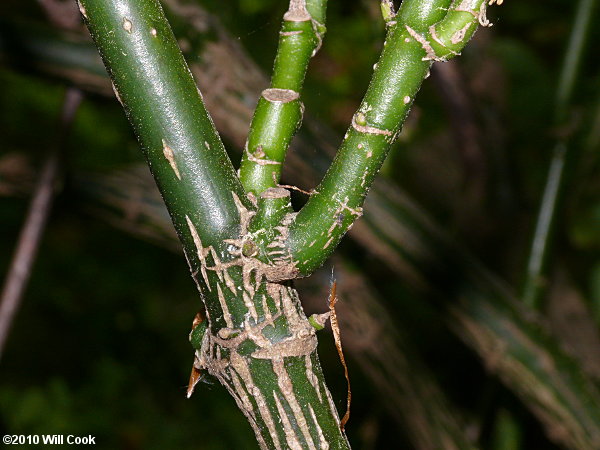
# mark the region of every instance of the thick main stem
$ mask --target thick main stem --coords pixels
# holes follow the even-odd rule
[[[225,240],[233,259],[224,263],[211,245],[205,248],[191,220],[188,225],[195,242],[195,251],[200,264],[193,272],[194,279],[203,289],[207,301],[214,300],[218,302],[218,317],[207,309],[208,329],[196,354],[194,365],[196,369],[206,370],[226,387],[248,419],[262,448],[349,449],[348,441],[341,429],[337,411],[325,383],[316,352],[317,344],[316,331],[305,316],[296,291],[284,281],[293,276],[296,270],[286,254],[275,256],[273,264],[267,264],[255,258],[255,249],[248,235],[248,226],[254,213],[236,199],[241,225],[239,238]],[[285,239],[285,228],[281,228],[273,243],[282,243]],[[275,253],[281,247],[274,245]]]
[[[233,192],[245,201],[244,191],[227,156],[222,143],[203,104],[201,97],[158,2],[153,0],[135,2],[128,0],[111,0],[99,1],[81,0],[80,9],[111,77],[116,95],[122,104],[148,160],[154,177],[158,184],[180,237],[192,244],[186,232],[186,215],[201,229],[211,245],[234,235],[238,225],[238,216],[231,193]]]
[[[182,244],[194,278],[203,297],[208,326],[194,364],[199,369],[206,369],[224,384],[248,419],[262,448],[297,448],[320,449],[349,447],[318,363],[315,331],[304,315],[295,290],[283,283],[295,277],[297,270],[282,243],[287,238],[286,217],[268,249],[269,263],[257,260],[257,250],[250,237],[248,226],[255,211],[235,173],[157,0],[81,0],[80,8],[111,77],[117,97],[121,102],[142,146]]]

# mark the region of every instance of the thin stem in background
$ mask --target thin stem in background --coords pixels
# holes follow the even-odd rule
[[[527,265],[526,279],[521,296],[523,302],[535,309],[540,309],[542,300],[547,288],[546,272],[553,232],[556,225],[556,217],[559,206],[560,197],[564,190],[565,182],[565,167],[567,154],[571,146],[561,141],[555,145],[536,221],[533,238]]]
[[[597,0],[579,0],[577,7],[572,30],[563,62],[556,95],[556,102],[555,121],[559,123],[567,119],[567,115],[569,106],[578,76],[582,58],[588,36],[596,5]]]
[[[521,293],[522,300],[528,305],[534,308],[539,309],[547,287],[547,269],[558,213],[562,208],[565,187],[569,184],[565,181],[566,172],[565,168],[572,158],[573,146],[569,142],[568,136],[560,136],[554,147],[547,177],[537,217],[527,264],[525,279]],[[576,81],[578,77],[580,65],[593,17],[596,0],[580,0],[577,5],[573,26],[562,67],[558,85],[555,103],[555,127],[565,126],[569,119],[568,111]]]
[[[18,310],[31,273],[41,239],[44,233],[47,220],[51,210],[61,172],[61,159],[69,129],[82,98],[82,93],[77,89],[71,88],[67,90],[60,119],[60,134],[57,145],[50,153],[44,163],[26,216],[0,297],[0,359],[1,357],[14,319]]]

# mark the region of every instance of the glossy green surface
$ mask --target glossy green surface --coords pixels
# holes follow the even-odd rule
[[[474,34],[479,24],[485,26],[489,26],[490,24],[486,16],[487,0],[471,0],[467,1],[456,2],[448,12],[444,19],[428,30],[427,37],[427,41],[434,51],[434,55],[427,56],[438,60],[447,60],[459,55],[461,50]]]
[[[206,245],[219,245],[222,239],[232,237],[237,233],[239,220],[232,193],[236,193],[240,199],[245,200],[244,192],[205,108],[200,95],[158,1],[154,0],[133,1],[123,0],[96,1],[82,0],[89,29],[98,47],[129,120],[143,148],[151,169],[177,230],[185,245],[194,246],[184,217],[189,216]],[[172,154],[173,163],[167,159],[168,148]]]
[[[283,366],[283,356],[253,356],[255,351],[287,346],[290,340],[298,339],[295,334],[304,319],[297,295],[291,288],[285,300],[272,298],[263,278],[252,280],[240,256],[254,255],[251,244],[237,244],[252,213],[251,206],[227,156],[173,35],[157,1],[109,0],[100,2],[90,0],[81,2],[82,11],[114,84],[115,90],[138,137],[182,243],[194,279],[202,295],[208,320],[191,333],[193,347],[201,346],[203,333],[210,333],[213,341],[225,327],[226,335],[209,349],[202,349],[209,372],[217,377],[233,395],[252,426],[260,445],[265,448],[281,448],[279,442],[298,442],[305,448],[314,448],[313,441],[321,448],[349,448],[346,436],[340,429],[336,408],[318,398],[326,387],[314,347],[306,346],[301,354],[289,354]],[[297,116],[292,122],[295,131],[301,106],[297,102],[274,104],[275,108],[266,111],[266,126],[279,114]],[[269,321],[281,302],[285,312],[263,335],[259,324]],[[283,422],[280,402],[291,407],[293,400],[302,406]],[[246,337],[233,347],[222,343],[244,333]],[[267,138],[278,140],[271,135],[281,130],[265,126]],[[327,445],[322,445],[319,430],[327,434]],[[214,365],[223,361],[232,361],[217,370]],[[242,377],[245,387],[237,387],[238,376]],[[276,217],[278,208],[265,207]],[[306,359],[311,358],[310,380]],[[237,258],[230,267],[220,266]],[[244,403],[239,403],[240,395],[244,395]]]
[[[423,80],[428,73],[432,61],[424,60],[424,48],[410,34],[406,26],[421,28],[427,23],[434,24],[443,18],[450,1],[432,2],[404,2],[396,16],[396,24],[390,23],[381,57],[376,65],[371,83],[358,111],[353,118],[354,124],[348,130],[333,163],[319,186],[303,208],[290,228],[289,244],[303,274],[308,274],[320,266],[334,250],[343,236],[356,219],[362,214],[362,205],[375,176],[381,167],[395,137],[400,130]]]
[[[298,16],[289,15],[291,10],[284,15],[270,88],[280,90],[295,100],[270,101],[264,91],[259,101],[252,121],[246,147],[240,167],[240,178],[246,190],[257,196],[270,187],[274,187],[279,183],[282,165],[292,138],[300,125],[304,107],[299,99],[309,62],[319,47],[325,31],[324,26],[326,1],[318,0],[307,4],[307,20],[295,20]],[[267,227],[276,226],[275,222],[268,221],[263,224]]]

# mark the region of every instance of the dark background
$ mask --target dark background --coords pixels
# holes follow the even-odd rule
[[[32,277],[0,363],[0,432],[14,434],[94,434],[100,448],[144,449],[185,448],[220,449],[256,448],[251,429],[219,384],[201,384],[190,401],[184,397],[193,355],[186,338],[200,301],[182,255],[115,228],[78,191],[87,173],[107,172],[144,160],[117,101],[92,94],[85,96],[68,139],[66,174],[39,251]],[[381,174],[394,180],[428,208],[447,230],[516,288],[521,282],[534,220],[554,141],[567,128],[575,148],[555,249],[553,270],[561,270],[596,320],[600,319],[600,220],[598,122],[599,90],[598,28],[593,26],[567,122],[558,128],[553,118],[555,91],[574,12],[574,1],[515,2],[509,0],[488,12],[495,26],[479,31],[457,63],[472,104],[479,138],[474,163],[465,156],[453,132],[453,123],[434,75],[425,82],[402,134]],[[58,136],[57,122],[66,84],[0,61],[0,273],[5,274],[27,207],[36,169]],[[311,64],[303,96],[307,113],[342,135],[361,99],[383,41],[384,29],[377,0],[330,2],[325,44]],[[470,421],[483,420],[482,447],[494,449],[493,426],[485,405],[489,380],[475,356],[440,330],[441,323],[417,300],[389,305],[401,325],[403,316],[425,318],[429,321],[406,325],[451,399]],[[270,71],[285,1],[268,0],[204,1],[266,72]],[[402,431],[391,419],[357,363],[350,361],[354,400],[348,434],[355,448],[411,448]],[[523,448],[552,448],[536,421],[512,395],[499,388],[498,403],[512,414]],[[347,242],[340,250],[366,268],[381,298],[409,298],[401,284],[382,269],[366,264],[367,258],[356,245]],[[322,334],[320,354],[340,412],[345,406],[345,383],[330,334]],[[4,1],[0,7],[0,20],[48,20],[36,1]]]

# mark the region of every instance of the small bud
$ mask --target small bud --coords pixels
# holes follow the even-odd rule
[[[202,343],[208,324],[206,320],[199,322],[195,318],[193,327],[189,335],[189,339],[191,344],[193,348],[197,350],[201,348]]]
[[[381,10],[383,18],[386,23],[392,21],[395,17],[394,6],[392,0],[382,0],[381,3]]]
[[[308,319],[309,322],[311,326],[317,330],[322,330],[324,327],[326,322],[329,318],[330,314],[330,312],[326,312],[328,313],[318,314],[312,314]]]
[[[367,123],[365,114],[361,112],[357,112],[355,118],[356,125],[357,124],[361,126],[365,126]]]
[[[242,255],[246,257],[252,257],[258,254],[258,248],[256,244],[251,240],[248,240],[243,243],[242,248]]]

